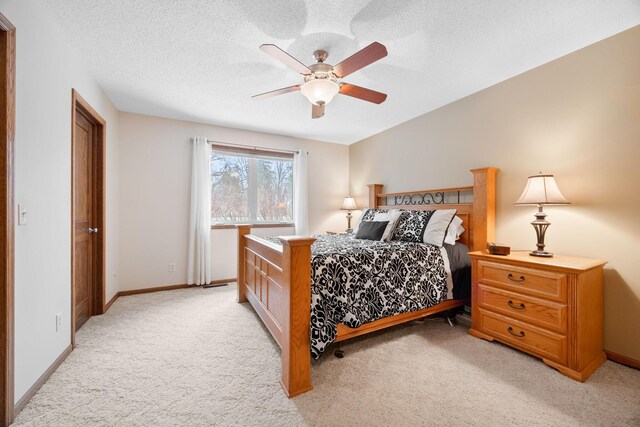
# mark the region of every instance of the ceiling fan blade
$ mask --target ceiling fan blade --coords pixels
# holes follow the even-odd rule
[[[342,94],[377,104],[380,104],[386,100],[387,96],[386,94],[369,89],[345,83],[340,86],[340,93]]]
[[[271,44],[264,44],[260,46],[261,50],[283,63],[295,71],[301,74],[306,75],[313,73],[308,67],[290,55],[286,52],[275,45]]]
[[[386,47],[378,42],[375,42],[362,49],[333,67],[333,73],[339,78],[345,77],[354,72],[359,70],[384,57],[388,54]]]
[[[325,112],[325,105],[320,105],[312,104],[312,118],[315,119],[323,117]]]
[[[283,94],[300,90],[301,85],[294,85],[296,86],[291,86],[271,91],[256,95],[252,96],[252,99],[257,100],[266,98]]]

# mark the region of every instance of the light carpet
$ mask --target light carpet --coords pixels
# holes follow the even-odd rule
[[[345,357],[339,360],[329,352],[312,365],[313,391],[292,399],[286,398],[280,386],[280,350],[249,305],[235,303],[235,286],[222,288],[178,290],[118,298],[107,314],[90,319],[77,335],[77,347],[19,415],[14,425],[71,426],[103,425],[108,426],[238,425],[257,426],[356,426],[559,425],[640,425],[640,372],[608,361],[584,384],[569,379],[534,358],[499,344],[486,342],[467,335],[464,326],[452,327],[439,319],[416,322],[344,343]]]

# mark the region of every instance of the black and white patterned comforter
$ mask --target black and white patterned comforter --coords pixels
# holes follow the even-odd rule
[[[447,296],[447,273],[444,260],[439,247],[432,245],[394,241],[386,242],[355,239],[351,236],[339,235],[318,235],[312,247],[311,314],[311,354],[317,360],[330,343],[334,341],[339,323],[355,328],[372,321],[433,306],[445,300]],[[268,238],[272,242],[280,243],[277,238]]]

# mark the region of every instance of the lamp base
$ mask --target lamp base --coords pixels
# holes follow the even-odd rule
[[[532,256],[545,257],[553,257],[553,253],[545,251],[535,250],[534,251],[530,251],[530,253],[528,253]]]
[[[351,221],[352,217],[351,210],[348,210],[348,212],[346,216],[347,218],[348,226],[346,231],[348,234],[351,230],[352,231],[351,225]]]
[[[540,203],[538,206],[538,211],[535,215],[536,220],[531,223],[536,231],[537,239],[537,250],[531,251],[530,256],[547,257],[553,257],[553,253],[544,250],[545,246],[544,240],[546,231],[550,224],[546,219],[546,215],[543,211],[543,207]]]

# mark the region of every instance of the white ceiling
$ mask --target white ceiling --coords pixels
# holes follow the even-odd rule
[[[75,47],[86,60],[90,70],[119,110],[348,144],[353,143],[446,104],[631,27],[640,24],[640,1],[636,0],[351,0],[228,0],[224,1],[188,0],[131,1],[113,0],[41,0]],[[328,105],[325,117],[312,121],[309,102],[298,92],[258,101],[250,100],[252,95],[302,82],[302,77],[258,49],[261,43],[274,43],[306,64],[313,64],[312,51],[322,48],[330,53],[326,63],[335,64],[375,40],[385,45],[390,55],[343,80],[389,94],[386,102],[378,105],[339,95]]]

